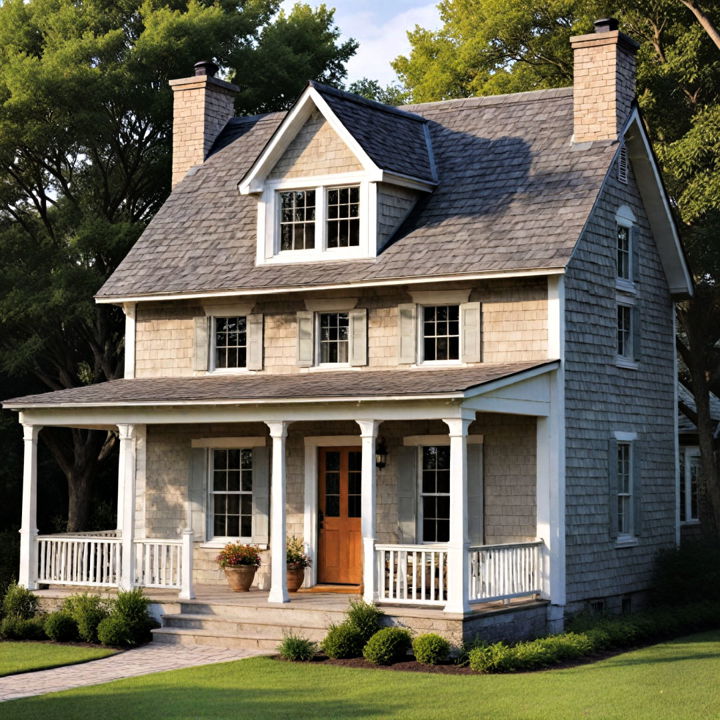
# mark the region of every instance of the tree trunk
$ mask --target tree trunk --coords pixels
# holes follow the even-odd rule
[[[691,11],[703,29],[720,50],[720,33],[713,23],[708,14],[693,0],[680,0],[681,3]]]

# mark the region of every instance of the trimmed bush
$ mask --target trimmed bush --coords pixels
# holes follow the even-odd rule
[[[421,635],[413,639],[412,644],[413,652],[417,661],[423,664],[432,665],[436,665],[445,661],[448,657],[450,650],[450,643],[444,638],[436,634],[431,633]]]
[[[107,646],[120,647],[126,647],[131,645],[132,633],[131,629],[127,621],[122,617],[115,615],[110,615],[102,620],[97,627],[97,635],[100,643]]]
[[[46,638],[43,626],[44,618],[40,616],[29,618],[25,618],[9,615],[0,622],[0,638],[8,640],[42,640]]]
[[[360,657],[363,652],[363,638],[357,628],[347,622],[337,625],[331,625],[325,638],[321,644],[322,651],[329,657],[335,659],[340,659]]]
[[[278,649],[280,656],[288,660],[296,662],[306,662],[312,660],[316,652],[316,644],[305,637],[291,633],[284,636],[283,640]]]
[[[140,588],[131,591],[119,592],[109,615],[100,622],[97,629],[97,635],[100,642],[105,645],[133,647],[150,641],[152,637],[151,630],[155,625],[148,611],[148,600]]]
[[[479,648],[483,648],[487,646],[487,642],[483,640],[480,636],[476,635],[470,640],[462,642],[458,649],[458,653],[455,659],[455,664],[461,667],[467,667],[469,664],[469,653],[474,649]]]
[[[395,627],[388,627],[380,630],[371,637],[363,651],[363,657],[370,662],[380,665],[387,665],[404,660],[411,645],[411,636],[408,630]]]
[[[38,598],[31,592],[22,586],[13,583],[8,587],[3,600],[3,615],[6,617],[13,617],[26,619],[30,619],[36,614],[38,606]]]
[[[101,621],[109,615],[108,602],[98,595],[84,594],[77,594],[66,599],[61,609],[71,616],[77,625],[79,637],[86,642],[98,643],[97,628]]]
[[[49,639],[58,642],[71,642],[78,639],[78,631],[77,624],[73,618],[66,612],[62,611],[57,611],[46,616],[44,624],[44,630]]]
[[[361,636],[363,645],[365,645],[376,632],[381,629],[381,619],[384,614],[376,605],[368,603],[361,599],[358,600],[352,599],[347,614],[347,623],[355,627]]]

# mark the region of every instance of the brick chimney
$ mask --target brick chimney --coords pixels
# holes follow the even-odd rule
[[[574,52],[574,142],[581,142],[597,140],[616,140],[629,115],[636,92],[636,52],[639,46],[632,38],[618,31],[618,21],[612,17],[594,22],[595,33],[572,37],[570,41]]]
[[[214,63],[209,61],[202,61],[195,64],[195,73],[193,77],[171,80],[169,84],[173,92],[173,139],[172,162],[172,188],[183,179],[189,169],[203,163],[214,141],[229,119],[234,116],[234,98],[239,89],[236,85],[226,82],[215,77],[219,67]]]

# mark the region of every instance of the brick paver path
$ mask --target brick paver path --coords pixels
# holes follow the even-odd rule
[[[0,678],[0,702],[13,699],[104,683],[124,678],[164,671],[236,660],[262,654],[262,652],[211,648],[202,646],[184,646],[152,644],[85,663],[14,675]]]

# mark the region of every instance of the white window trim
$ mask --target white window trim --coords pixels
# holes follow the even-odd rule
[[[616,350],[615,357],[615,364],[618,368],[636,370],[640,368],[635,356],[634,338],[636,328],[632,327],[635,320],[633,310],[636,304],[636,298],[620,296],[616,296],[616,318],[614,327],[616,336],[615,343],[617,347],[617,307],[621,306],[630,308],[630,329],[629,336],[631,355],[620,355]]]
[[[681,479],[679,480],[683,483],[685,490],[685,511],[686,519],[681,521],[682,526],[700,525],[700,518],[690,518],[692,512],[691,479],[691,460],[694,458],[700,459],[700,448],[696,446],[686,446],[683,448],[684,454]]]
[[[247,367],[248,339],[248,314],[231,314],[227,315],[216,312],[208,316],[210,318],[209,341],[208,374],[225,375],[245,374],[251,372]],[[244,317],[246,322],[246,343],[245,347],[246,357],[246,365],[241,367],[221,368],[216,367],[216,319],[219,317]]]
[[[635,273],[634,260],[633,234],[632,230],[636,223],[636,217],[631,208],[626,205],[622,205],[617,211],[615,215],[616,232],[615,237],[615,255],[617,256],[617,226],[625,227],[628,231],[628,278],[619,277],[616,265],[616,290],[632,294],[637,294],[637,290],[636,285],[633,279]]]
[[[636,499],[635,494],[634,461],[635,446],[638,436],[636,432],[618,431],[614,431],[614,439],[619,443],[627,444],[629,448],[630,496],[630,533],[620,533],[619,528],[615,544],[616,547],[631,547],[639,544],[638,538],[635,534],[634,520]],[[619,493],[615,495],[614,502],[616,502]],[[613,460],[617,463],[617,457]],[[615,507],[615,513],[617,510],[617,505]]]
[[[320,350],[320,318],[321,314],[338,314],[343,313],[348,314],[348,334],[347,345],[348,359],[350,354],[350,322],[349,311],[345,310],[324,310],[320,311],[315,311],[313,319],[314,327],[314,359],[315,361],[311,367],[324,370],[331,369],[350,369],[349,358],[347,362],[325,363],[320,362],[321,353]]]
[[[258,241],[256,263],[260,265],[279,263],[331,261],[370,258],[377,256],[377,183],[369,181],[365,171],[330,175],[323,175],[284,179],[266,182],[258,204]],[[280,209],[279,192],[289,190],[316,190],[315,231],[315,249],[280,251]],[[326,191],[331,187],[359,186],[360,192],[359,246],[327,249]]]
[[[461,303],[451,302],[444,302],[432,303],[428,302],[424,304],[417,304],[416,316],[417,350],[417,358],[416,367],[449,367],[466,366],[462,359],[462,347],[463,335],[462,322],[460,308]],[[458,358],[449,360],[425,360],[424,355],[424,309],[427,307],[450,306],[457,305],[458,309]]]

